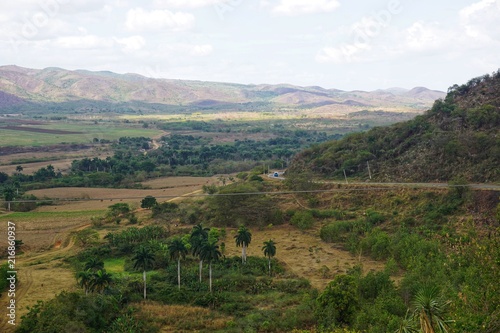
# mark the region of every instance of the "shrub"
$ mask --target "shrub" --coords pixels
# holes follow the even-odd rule
[[[330,242],[340,242],[345,240],[345,235],[353,229],[353,223],[346,221],[339,221],[337,222],[331,223],[322,227],[320,231],[320,237],[323,241]]]
[[[299,211],[294,214],[291,219],[291,224],[302,230],[309,229],[313,226],[314,222],[313,214],[309,211]]]

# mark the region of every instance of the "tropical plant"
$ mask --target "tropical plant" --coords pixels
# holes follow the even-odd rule
[[[91,257],[85,264],[84,269],[85,271],[89,270],[92,271],[96,271],[104,269],[104,265],[103,261],[94,257]]]
[[[276,243],[271,239],[267,241],[266,240],[263,244],[265,245],[262,247],[262,250],[264,254],[268,259],[269,274],[271,277],[271,258],[275,256],[276,254]]]
[[[136,251],[135,255],[132,259],[134,262],[134,269],[142,269],[143,271],[144,294],[144,299],[148,298],[147,297],[146,271],[153,265],[154,261],[154,256],[150,249],[141,245],[137,251]]]
[[[201,284],[202,278],[202,272],[203,260],[200,254],[203,244],[207,242],[208,238],[208,234],[210,230],[209,228],[204,228],[202,223],[195,225],[192,229],[190,236],[191,247],[192,249],[192,254],[199,257],[199,280]]]
[[[251,243],[252,235],[249,229],[242,225],[239,228],[236,235],[234,236],[236,244],[237,247],[241,246],[242,248],[242,263],[246,263],[247,259],[247,257],[246,250],[250,243]]]
[[[80,287],[84,289],[86,295],[88,295],[89,291],[92,291],[91,284],[92,284],[93,274],[94,274],[90,269],[86,269],[88,270],[78,272],[76,276],[76,278]]]
[[[111,284],[113,280],[111,274],[106,272],[104,269],[101,269],[96,271],[96,272],[92,274],[91,287],[91,291],[96,291],[102,294],[107,287]]]
[[[178,288],[180,291],[181,283],[181,268],[180,270],[181,258],[184,260],[188,252],[188,247],[187,249],[186,245],[181,238],[176,238],[169,244],[168,249],[170,254],[170,258],[174,260],[177,260],[178,272]]]
[[[438,289],[434,287],[425,287],[416,294],[413,304],[414,308],[414,317],[419,322],[422,333],[447,332],[447,327],[448,321],[444,319],[450,303],[449,301],[445,301],[440,295]]]
[[[412,316],[408,316],[409,312],[407,310],[407,312],[404,319],[402,319],[398,328],[395,332],[396,333],[418,333],[418,329],[417,329],[413,320]]]
[[[219,250],[219,246],[214,242],[210,242],[206,241],[202,246],[200,251],[200,255],[201,259],[208,262],[209,266],[209,289],[211,293],[212,291],[212,262],[215,261],[219,260],[221,256],[221,254]]]

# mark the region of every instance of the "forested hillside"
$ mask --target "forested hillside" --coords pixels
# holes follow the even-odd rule
[[[353,134],[341,140],[314,146],[298,155],[293,162],[290,172],[299,172],[311,169],[315,174],[330,178],[343,177],[343,169],[349,177],[368,179],[368,163],[375,179],[386,181],[447,181],[459,178],[474,182],[494,182],[500,180],[500,89],[500,70],[492,74],[472,79],[464,85],[455,85],[450,88],[445,99],[436,101],[430,110],[410,121],[373,129],[364,133]]]

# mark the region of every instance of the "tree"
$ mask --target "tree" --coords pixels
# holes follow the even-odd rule
[[[23,171],[23,167],[21,165],[17,165],[19,166],[16,166],[16,172],[21,173]]]
[[[9,178],[8,174],[3,172],[0,172],[0,184],[5,183]]]
[[[271,277],[271,258],[275,256],[276,254],[276,243],[271,239],[267,241],[266,240],[263,244],[265,245],[262,247],[263,252],[266,257],[268,257],[269,274]]]
[[[102,269],[100,269],[93,273],[91,283],[91,287],[92,291],[96,291],[102,294],[107,287],[111,284],[113,280],[111,274],[106,272],[106,270]]]
[[[153,265],[154,261],[154,256],[150,249],[141,245],[137,251],[136,251],[135,255],[132,259],[134,262],[134,269],[142,269],[143,271],[144,293],[144,298],[145,300],[147,296],[146,287],[146,271]]]
[[[357,285],[354,277],[350,275],[337,275],[328,285],[320,296],[316,300],[316,305],[315,314],[321,328],[328,329],[335,326],[344,325],[348,325],[352,323],[353,319],[358,303]]]
[[[222,256],[219,250],[219,246],[215,243],[217,242],[212,242],[206,241],[202,246],[200,252],[200,256],[203,260],[208,262],[209,266],[209,289],[211,293],[212,291],[212,262],[215,261],[220,260],[218,259]]]
[[[199,264],[199,280],[201,284],[202,278],[202,272],[203,260],[200,255],[202,246],[208,239],[209,228],[204,228],[202,223],[195,225],[192,229],[190,236],[191,247],[192,249],[192,255],[200,257]]]
[[[74,233],[74,237],[75,241],[76,244],[82,247],[87,247],[93,245],[99,240],[99,236],[98,232],[92,229],[87,228],[82,230],[81,230]]]
[[[98,258],[92,257],[85,263],[84,269],[87,271],[87,270],[96,271],[104,269],[104,262]]]
[[[181,273],[180,264],[181,258],[184,260],[188,252],[186,245],[181,238],[176,238],[169,244],[168,249],[170,254],[170,258],[174,260],[177,260],[178,270],[178,287],[180,291],[181,283]]]
[[[419,322],[422,333],[447,332],[447,324],[449,322],[444,319],[450,302],[445,300],[441,297],[440,297],[438,289],[434,287],[425,287],[416,294],[413,304],[414,308],[414,317]]]
[[[12,210],[11,209],[11,201],[14,200],[15,196],[15,192],[13,188],[9,186],[4,188],[3,191],[4,200],[8,203],[8,211]]]
[[[157,201],[155,197],[151,196],[146,196],[141,202],[141,208],[145,208],[150,209],[156,205],[157,205]]]
[[[239,227],[239,228],[236,235],[234,236],[236,244],[237,247],[241,246],[242,248],[242,263],[246,263],[247,256],[246,254],[246,250],[251,241],[252,237],[252,236],[251,232],[243,225]]]
[[[88,295],[88,292],[91,291],[91,287],[93,276],[94,273],[89,269],[86,269],[88,270],[78,272],[76,278],[80,287],[84,289],[86,295]]]

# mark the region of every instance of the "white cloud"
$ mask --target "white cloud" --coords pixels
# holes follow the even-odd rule
[[[500,15],[500,0],[483,0],[466,7],[462,9],[459,13],[461,27],[464,31],[466,36],[473,38],[475,44],[480,43],[484,44],[491,43],[495,43],[500,37],[500,28],[497,22]]]
[[[76,36],[62,37],[55,40],[54,43],[57,46],[64,49],[94,49],[107,48],[111,47],[111,43],[109,39],[93,35],[87,35],[85,36]]]
[[[412,50],[419,51],[424,51],[428,50],[437,49],[441,47],[445,43],[447,44],[445,40],[446,35],[446,31],[440,30],[436,24],[431,24],[422,22],[418,21],[420,22],[416,22],[405,31],[405,37],[406,47]]]
[[[127,53],[139,51],[139,50],[143,49],[146,44],[146,43],[145,39],[141,36],[130,36],[132,37],[124,38],[115,38],[115,41],[121,46],[123,51]]]
[[[176,43],[166,44],[160,46],[160,53],[172,55],[179,55],[182,57],[189,56],[198,57],[202,57],[210,55],[213,51],[213,46],[209,44],[198,44]]]
[[[293,16],[305,14],[311,14],[316,13],[329,12],[334,10],[340,6],[339,0],[279,0],[279,3],[275,3],[267,0],[263,0],[260,4],[264,7],[272,6],[272,12],[279,15]]]
[[[218,4],[223,3],[229,3],[236,2],[236,0],[155,0],[153,4],[156,8],[197,8],[209,6]],[[237,1],[243,1],[239,0]]]
[[[141,8],[128,10],[125,26],[131,31],[149,31],[162,30],[166,29],[176,31],[188,30],[194,26],[195,20],[194,16],[189,13],[177,12],[175,13],[168,10],[156,10],[148,11]]]

